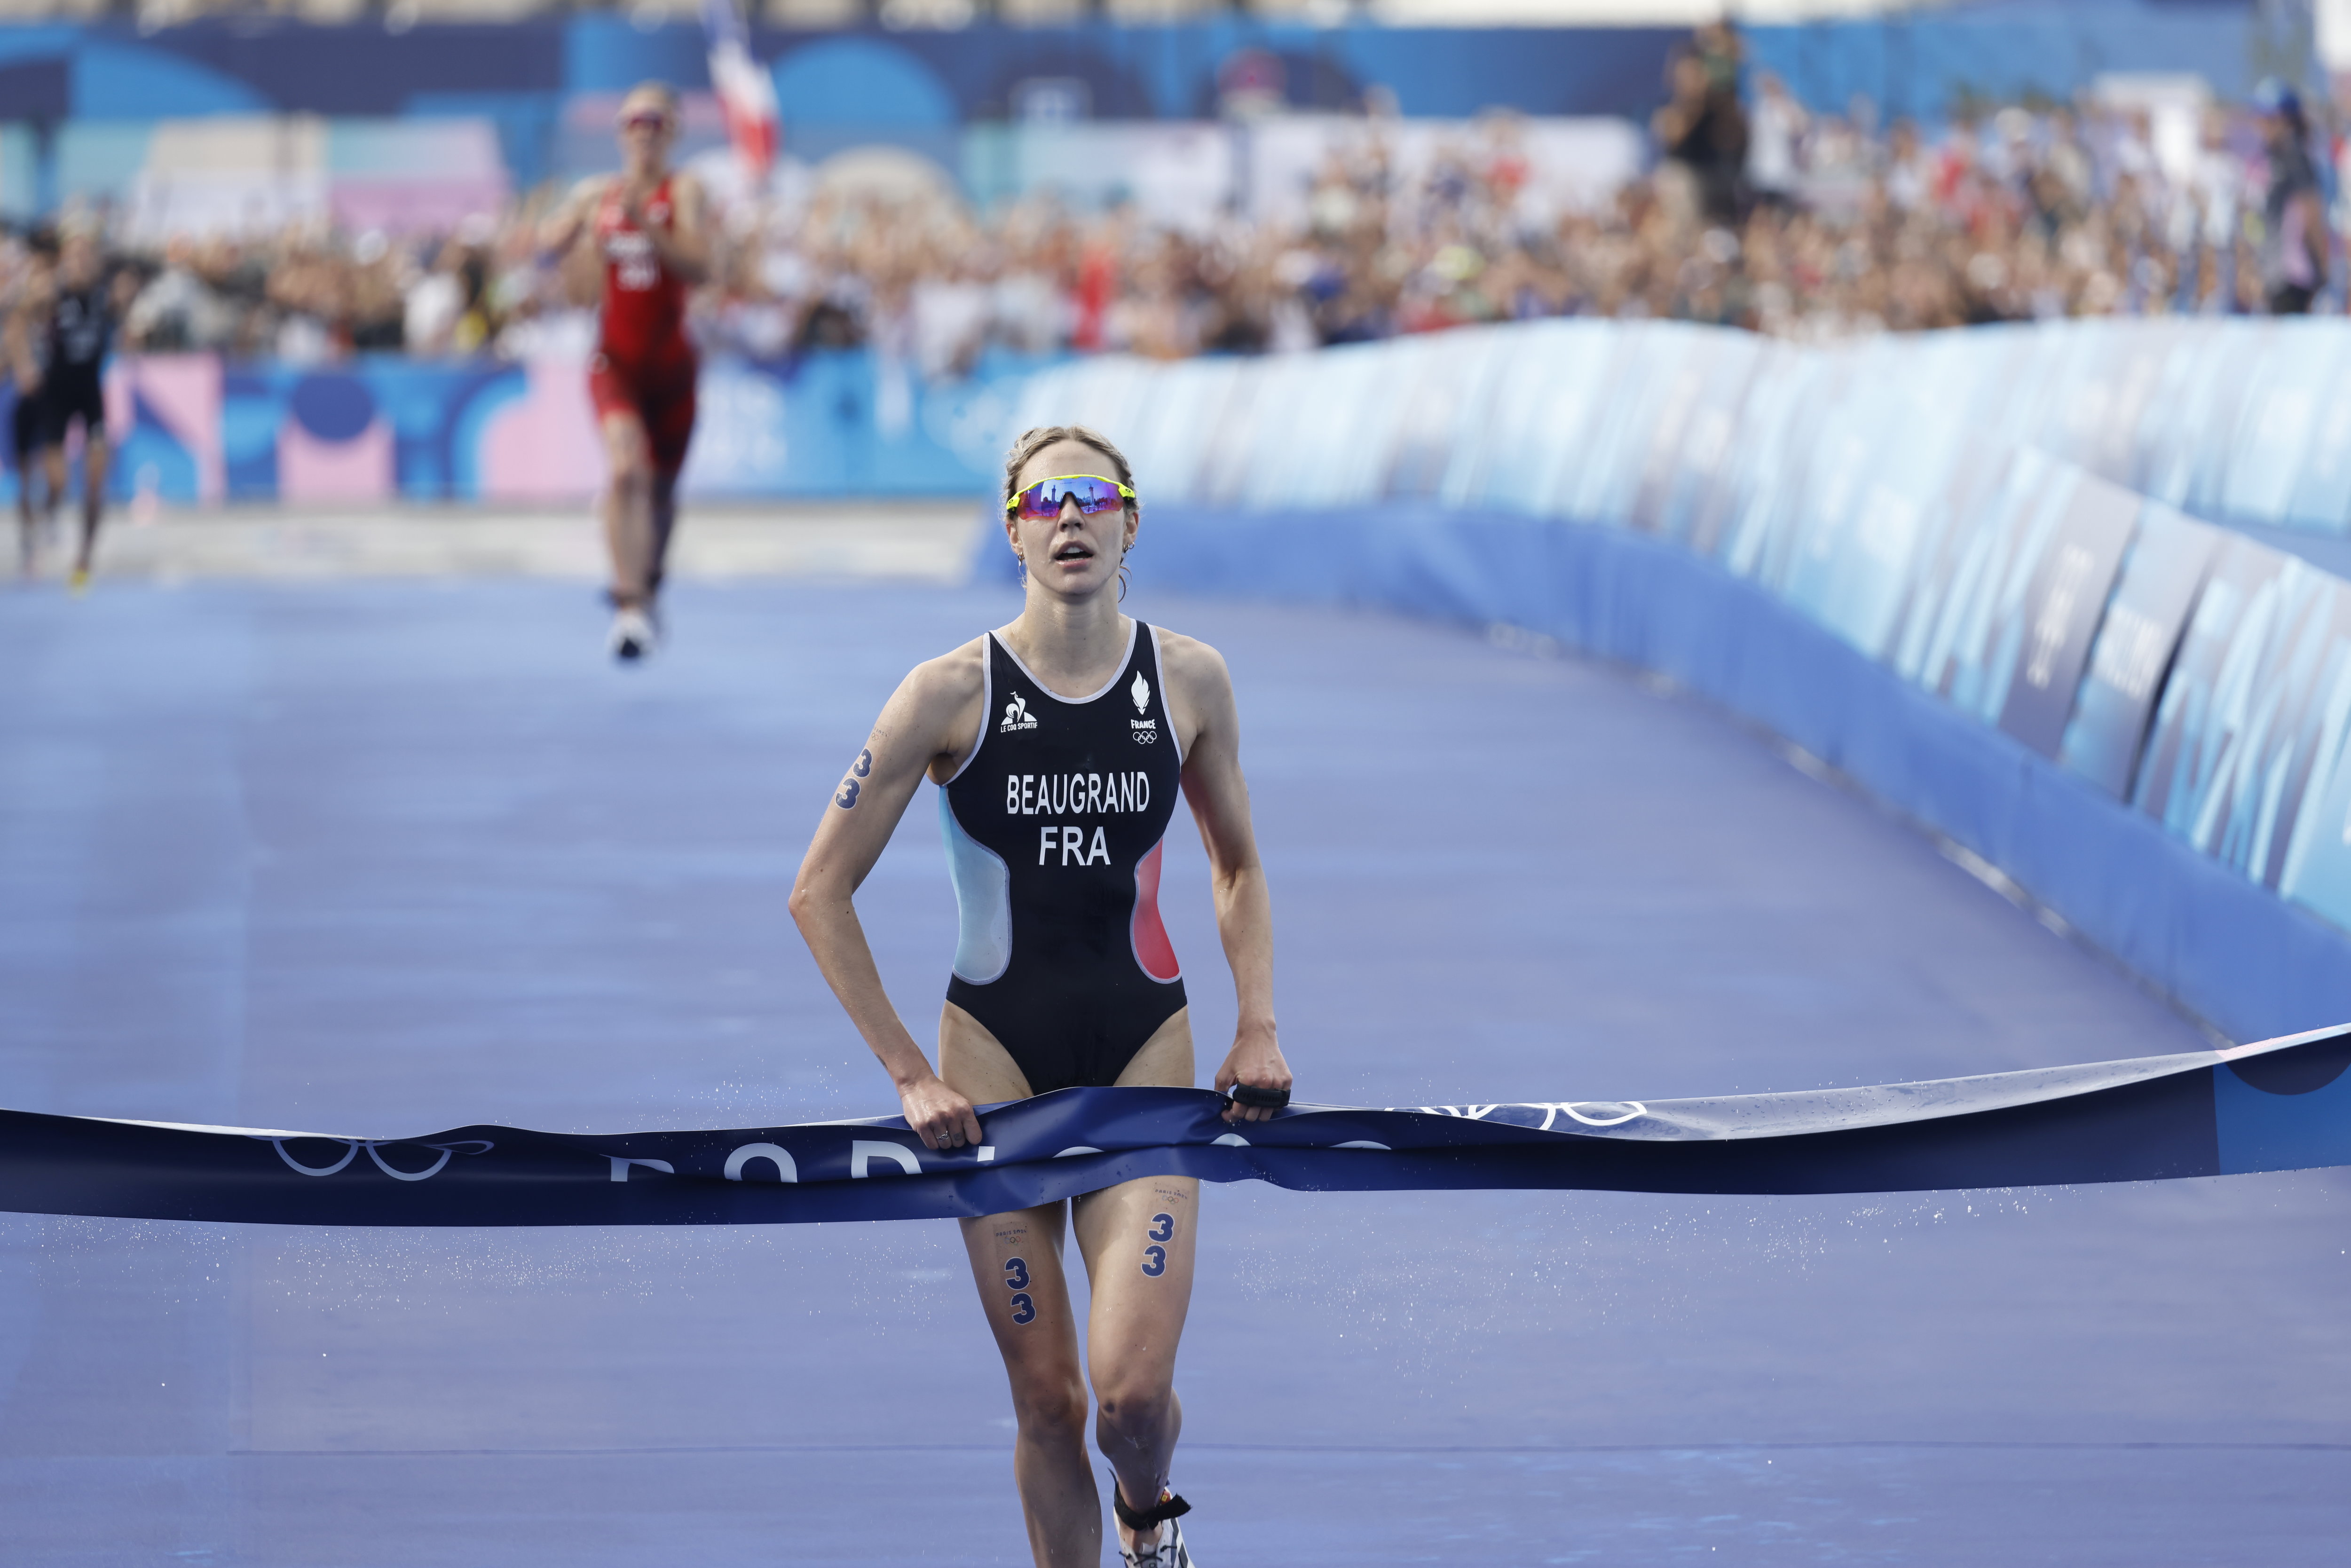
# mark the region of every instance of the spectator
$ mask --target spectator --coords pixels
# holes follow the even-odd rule
[[[2330,261],[2322,193],[2309,150],[2310,131],[2297,94],[2273,77],[2258,85],[2254,104],[2260,114],[2266,160],[2266,192],[2263,204],[2261,273],[2266,306],[2271,314],[2306,314],[2327,276]]]
[[[1783,208],[1792,207],[1796,203],[1799,150],[1810,119],[1774,72],[1758,72],[1758,101],[1751,117],[1745,172],[1750,192],[1756,201]],[[1917,204],[1912,200],[1903,204],[1907,208]]]
[[[1393,120],[1374,114],[1335,135],[1290,193],[1290,217],[1259,222],[1231,211],[1194,230],[1154,225],[1126,205],[1092,216],[1030,197],[981,221],[940,183],[786,187],[726,212],[712,281],[695,298],[695,329],[712,350],[765,358],[868,345],[883,356],[888,408],[904,417],[913,382],[964,376],[987,353],[1116,350],[1159,356],[1288,351],[1469,324],[1557,315],[1676,318],[1817,340],[1861,333],[2112,314],[2294,312],[2325,306],[2333,247],[2302,105],[2273,83],[2250,118],[2217,109],[2167,168],[2143,112],[2097,105],[1995,109],[1930,130],[1898,119],[1882,134],[1865,100],[1837,113],[1807,110],[1773,74],[1758,72],[1752,124],[1736,102],[1737,36],[1707,28],[1673,62],[1671,99],[1656,117],[1661,166],[1587,210],[1555,210],[1538,139],[1514,116],[1494,116],[1407,159]],[[125,325],[131,347],[322,361],[394,350],[419,357],[581,355],[598,280],[592,267],[543,275],[530,249],[528,206],[501,224],[477,220],[438,244],[364,234],[350,244],[308,227],[255,241],[175,239],[162,248]]]

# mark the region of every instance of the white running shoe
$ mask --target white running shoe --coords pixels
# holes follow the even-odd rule
[[[1165,1511],[1165,1517],[1160,1521],[1157,1538],[1153,1547],[1133,1550],[1121,1546],[1120,1556],[1126,1568],[1196,1568],[1176,1516],[1189,1510],[1186,1503],[1169,1490],[1162,1489],[1158,1506],[1142,1515],[1146,1526],[1151,1515]],[[1126,1507],[1112,1479],[1114,1511],[1130,1530],[1138,1529],[1134,1513]]]
[[[1120,1556],[1128,1568],[1196,1568],[1195,1559],[1189,1554],[1178,1521],[1170,1519],[1161,1523],[1157,1542],[1152,1547],[1134,1552],[1121,1548]]]
[[[608,650],[618,661],[634,662],[652,651],[657,641],[655,627],[642,610],[629,605],[615,612],[608,636]]]

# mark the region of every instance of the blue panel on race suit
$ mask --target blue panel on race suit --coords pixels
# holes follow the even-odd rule
[[[1728,1194],[1802,1194],[2001,1187],[2179,1178],[2351,1162],[2351,1025],[2252,1047],[1874,1087],[1669,1101],[1494,1103],[1381,1109],[1295,1105],[1267,1122],[1227,1124],[1218,1094],[1182,1088],[1071,1089],[982,1109],[982,1146],[932,1151],[897,1117],[747,1130],[558,1135],[488,1124],[392,1140],[0,1112],[0,1209],[211,1222],[427,1226],[779,1223],[951,1218],[1011,1211],[1153,1176],[1252,1180],[1308,1191],[1566,1189]]]

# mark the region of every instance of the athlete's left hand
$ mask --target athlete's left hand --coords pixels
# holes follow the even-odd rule
[[[1293,1077],[1279,1045],[1274,1024],[1269,1021],[1259,1024],[1245,1023],[1238,1030],[1233,1048],[1217,1072],[1214,1088],[1222,1094],[1238,1082],[1267,1090],[1289,1091],[1292,1086]],[[1271,1109],[1244,1106],[1235,1103],[1228,1106],[1222,1117],[1228,1122],[1270,1120],[1276,1113]]]

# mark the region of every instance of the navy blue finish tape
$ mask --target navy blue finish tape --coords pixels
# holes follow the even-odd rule
[[[2351,1165],[2351,1025],[2231,1050],[1885,1086],[1679,1101],[1493,1103],[1378,1110],[1294,1104],[1266,1122],[1226,1124],[1219,1094],[1187,1089],[1071,1089],[983,1110],[983,1145],[946,1154],[926,1149],[898,1117],[758,1129],[577,1136],[481,1125],[410,1139],[380,1140],[0,1112],[0,1210],[164,1219],[334,1225],[469,1226],[775,1223],[951,1218],[1013,1210],[1155,1175],[1264,1180],[1296,1190],[1590,1189],[1704,1194],[1822,1194],[2134,1181]]]

